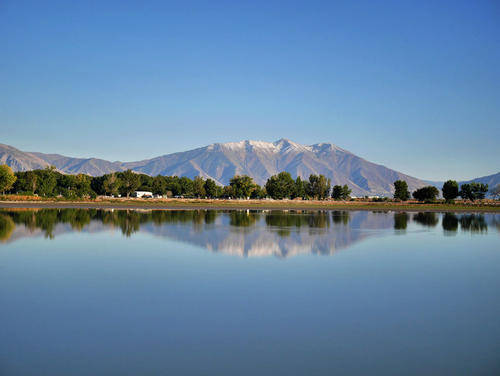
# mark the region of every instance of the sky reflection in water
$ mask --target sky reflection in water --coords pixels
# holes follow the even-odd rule
[[[0,210],[0,241],[9,242],[26,237],[43,236],[50,239],[74,231],[93,233],[109,230],[119,230],[125,236],[129,237],[139,232],[194,244],[212,251],[234,254],[242,256],[274,256],[285,257],[301,253],[308,253],[329,255],[340,249],[347,248],[351,245],[368,237],[386,234],[402,234],[420,229],[435,229],[440,226],[446,235],[454,235],[460,232],[479,233],[486,233],[489,229],[497,232],[500,227],[500,216],[489,214],[464,214],[424,212],[414,213],[399,212],[339,211],[264,211],[242,210],[225,211],[205,210],[118,210],[52,209],[30,210]]]
[[[135,211],[47,210],[0,210],[0,375],[139,375],[160,374],[191,375],[291,375],[360,374],[400,375],[443,374],[463,375],[499,373],[500,315],[500,216],[491,214],[407,213],[316,211],[307,212],[253,211]]]

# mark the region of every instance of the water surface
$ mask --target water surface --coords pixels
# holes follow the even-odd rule
[[[500,274],[500,215],[480,214],[307,211],[251,211],[171,210],[133,211],[70,209],[21,210],[0,210],[0,375],[237,375],[308,375],[343,374],[419,375],[423,374],[484,375],[500,373]]]

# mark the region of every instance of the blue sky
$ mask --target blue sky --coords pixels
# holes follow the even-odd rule
[[[496,1],[301,1],[142,1],[36,1],[4,0],[0,2],[0,141],[28,151],[54,152],[74,156],[94,156],[112,160],[138,160],[213,143],[249,139],[272,141],[284,137],[300,143],[332,142],[367,159],[423,179],[465,179],[500,172],[500,3]]]

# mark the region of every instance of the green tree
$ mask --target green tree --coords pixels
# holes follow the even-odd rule
[[[182,177],[178,179],[180,186],[181,190],[181,194],[185,196],[189,197],[193,196],[194,192],[193,191],[193,182],[190,178],[186,177]]]
[[[148,175],[144,174],[138,174],[140,182],[140,184],[138,188],[138,190],[145,191],[152,191],[153,189],[153,184],[154,178]]]
[[[167,182],[165,177],[160,175],[157,175],[157,176],[153,178],[152,185],[152,193],[158,195],[165,195],[167,191]]]
[[[75,175],[69,175],[63,174],[65,175],[58,176],[56,187],[56,194],[62,194],[66,198],[70,199],[74,199],[77,197],[76,188],[77,184]]]
[[[26,173],[26,177],[25,177],[28,189],[27,190],[32,192],[35,193],[37,188],[37,175],[32,171],[27,171]]]
[[[294,190],[292,198],[305,198],[306,196],[307,182],[302,180],[299,175],[295,180],[294,189]]]
[[[234,198],[235,196],[232,186],[228,185],[230,186],[224,186],[222,190],[222,192],[220,196],[227,199],[228,198]]]
[[[103,182],[103,187],[104,193],[108,195],[117,196],[122,183],[121,181],[115,173],[114,173],[107,175]]]
[[[341,185],[334,185],[332,189],[332,192],[331,197],[336,200],[340,200],[342,196],[343,190]]]
[[[348,187],[347,185],[342,186],[338,185],[335,185],[332,189],[332,198],[336,200],[345,200],[349,199],[351,191]]]
[[[132,170],[129,169],[119,174],[119,177],[122,183],[121,186],[121,192],[126,195],[127,198],[134,192],[138,189],[141,183],[139,175],[132,171]]]
[[[398,180],[394,182],[395,191],[394,194],[394,198],[400,200],[405,201],[409,199],[410,198],[410,194],[408,190],[408,186],[406,182],[402,180]]]
[[[442,188],[442,192],[444,199],[448,202],[453,200],[459,196],[459,187],[457,182],[453,180],[449,180],[444,183]]]
[[[194,196],[198,197],[198,198],[207,196],[206,195],[206,192],[204,186],[205,186],[205,182],[202,177],[197,176],[197,177],[194,178],[193,183],[193,192]]]
[[[111,174],[105,174],[107,175],[97,176],[91,177],[91,189],[98,195],[105,195],[106,193],[104,190],[104,180]]]
[[[435,200],[439,193],[438,189],[436,187],[432,186],[428,186],[417,189],[413,193],[413,197],[419,201],[423,201],[430,200],[432,201]]]
[[[205,181],[204,187],[207,197],[211,198],[215,198],[219,196],[219,188],[215,182],[215,181],[209,178]]]
[[[166,184],[166,189],[168,194],[169,190],[171,192],[173,196],[178,196],[182,194],[182,188],[180,183],[180,179],[176,176],[167,176],[166,178],[165,176]]]
[[[307,187],[307,194],[311,197],[317,199],[322,200],[328,197],[330,190],[331,182],[329,178],[328,179],[323,175],[319,175],[310,174],[309,181]]]
[[[78,197],[80,197],[93,196],[93,192],[91,188],[91,178],[89,175],[83,174],[78,174],[75,176],[76,186],[76,193]]]
[[[268,195],[274,199],[279,199],[290,198],[294,193],[296,189],[294,181],[291,176],[289,172],[280,172],[279,174],[271,176],[267,181],[265,185],[266,190]]]
[[[266,189],[261,187],[258,185],[256,185],[254,190],[251,193],[250,198],[255,199],[262,199],[266,198],[267,194],[267,193]]]
[[[54,166],[53,165],[42,170],[37,170],[37,178],[39,182],[38,193],[46,197],[54,196],[55,192],[55,189],[57,185],[57,176],[61,174],[58,174]]]
[[[0,165],[0,191],[2,191],[2,194],[11,189],[17,179],[17,178],[10,167],[9,166],[4,164],[5,165]]]
[[[35,193],[37,185],[37,177],[35,171],[25,171],[23,172],[15,172],[16,180],[14,184],[11,189],[13,191],[17,193],[31,193],[31,194]]]
[[[460,196],[464,199],[474,201],[480,199],[484,199],[485,195],[488,191],[488,184],[474,182],[461,185]]]
[[[246,198],[251,196],[252,191],[256,188],[256,184],[254,183],[252,178],[246,175],[237,175],[230,179],[230,186],[232,189],[235,198]]]

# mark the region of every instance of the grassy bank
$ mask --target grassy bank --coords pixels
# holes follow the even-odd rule
[[[0,197],[0,207],[5,208],[13,207],[34,208],[40,207],[49,208],[101,208],[130,209],[134,208],[143,209],[247,209],[306,210],[372,210],[413,211],[466,212],[500,212],[500,203],[492,200],[478,203],[468,203],[458,202],[453,204],[439,203],[395,202],[335,201],[326,201],[274,200],[222,200],[200,199],[154,199],[98,198],[94,200],[68,200],[60,198],[44,198],[33,196],[25,196],[8,195]]]

